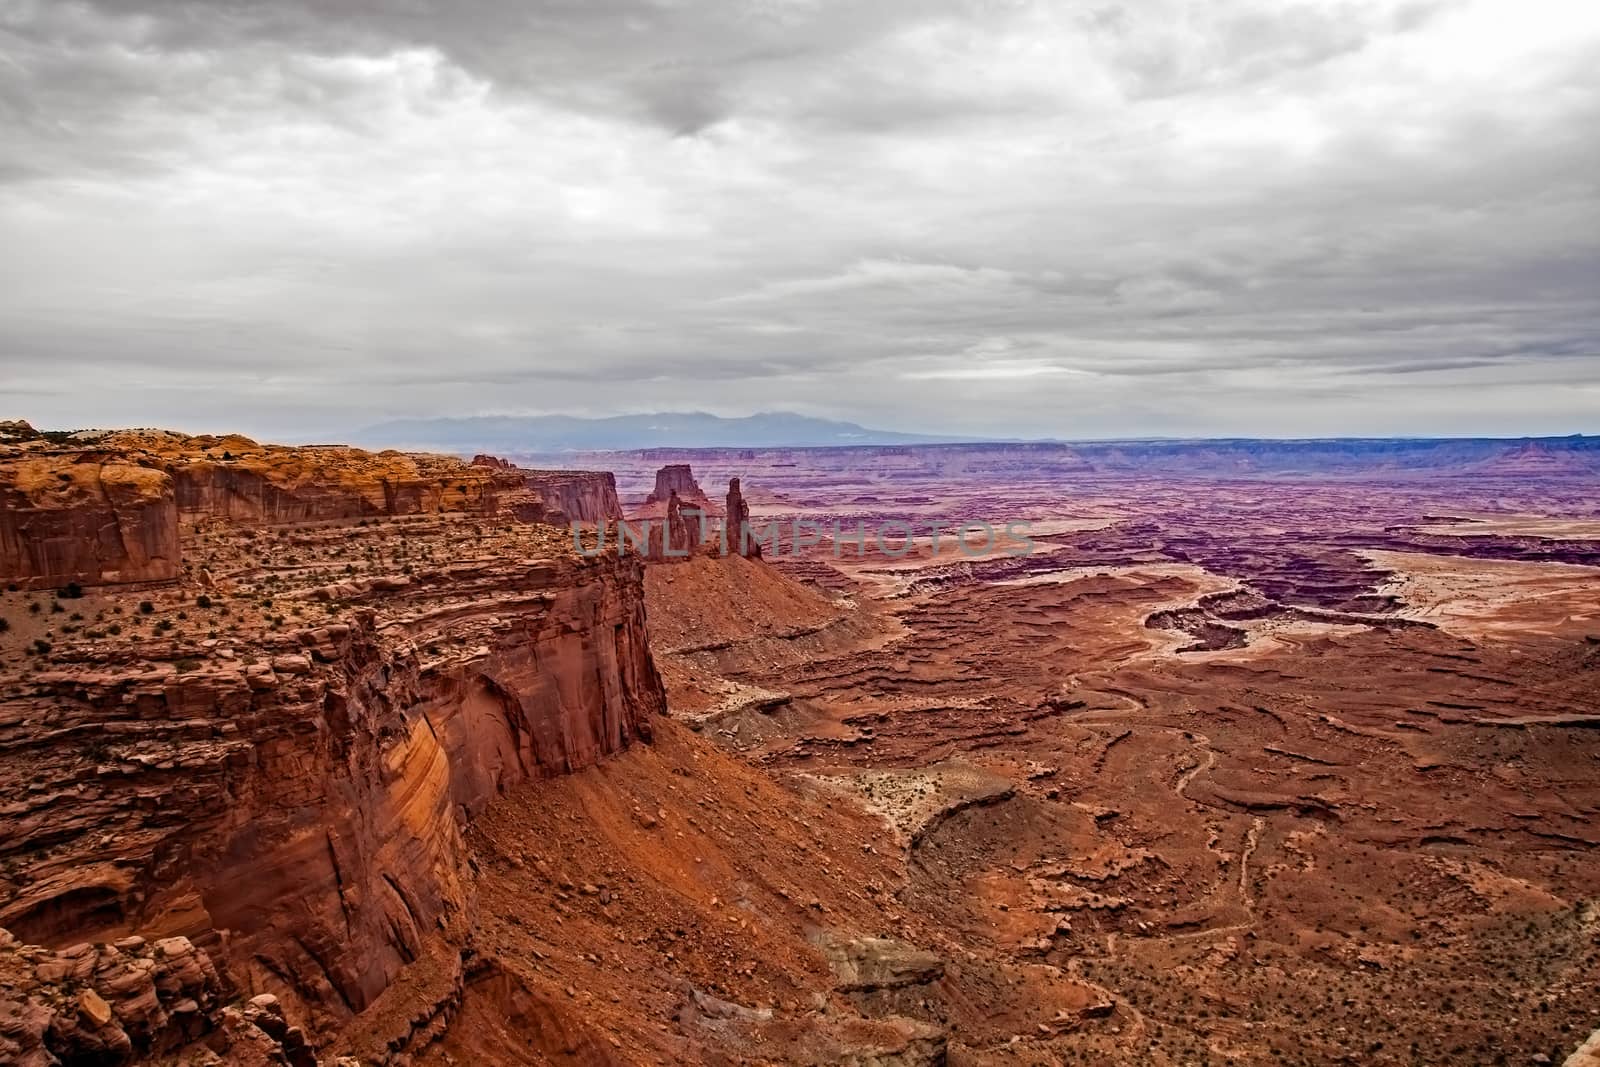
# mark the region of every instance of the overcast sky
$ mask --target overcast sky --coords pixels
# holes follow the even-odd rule
[[[321,438],[397,415],[792,410],[909,431],[1072,437],[1136,434],[1559,433],[1600,430],[1600,3],[1572,0],[1160,0],[1032,3],[1012,0],[105,0],[0,0],[0,414],[51,427],[144,424]]]

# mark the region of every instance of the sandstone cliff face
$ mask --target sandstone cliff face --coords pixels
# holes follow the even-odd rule
[[[472,461],[472,466],[516,473],[529,496],[517,498],[513,503],[515,512],[522,520],[557,525],[573,523],[599,523],[623,518],[613,473],[602,471],[522,469],[506,460],[488,454],[477,454]]]
[[[586,768],[650,734],[650,719],[666,709],[645,633],[642,563],[630,557],[576,555],[570,532],[510,519],[531,510],[541,522],[614,518],[621,514],[610,474],[526,471],[441,457],[329,447],[287,449],[247,440],[139,432],[9,440],[0,454],[0,579],[33,585],[152,583],[121,595],[108,587],[59,620],[39,614],[26,635],[0,630],[0,926],[0,999],[0,1060],[119,1063],[164,1053],[198,1037],[240,1063],[313,1063],[290,1019],[326,1036],[396,987],[432,989],[417,1026],[441,1026],[465,980],[475,902],[463,828],[503,791],[528,780]],[[140,945],[194,961],[181,977],[155,975]],[[220,1006],[237,994],[279,996],[247,1010]],[[402,1033],[378,1043],[396,1049],[418,1035]]]
[[[619,520],[623,515],[613,473],[598,471],[566,471],[522,470],[526,485],[539,494],[546,504],[547,520],[562,524],[571,522],[592,523]]]
[[[675,494],[685,502],[702,502],[708,499],[694,478],[690,464],[685,463],[665,465],[657,471],[654,488],[646,500],[646,504],[664,504]]]
[[[244,438],[186,439],[171,448],[151,448],[146,454],[171,473],[181,516],[187,520],[215,519],[269,524],[393,515],[413,515],[458,512],[490,513],[496,508],[498,494],[517,489],[519,480],[503,471],[464,464],[450,457],[367,451],[341,446],[278,447],[257,445]]]
[[[498,515],[547,524],[599,523],[623,518],[614,476],[604,471],[524,470],[494,456],[479,455],[468,465],[451,456],[368,451],[337,445],[296,447],[263,445],[241,436],[193,436],[157,430],[57,434],[48,440],[20,421],[0,439],[0,579],[38,586],[169,580],[181,573],[178,527],[212,522],[275,525],[378,517],[457,514]]]
[[[340,622],[259,636],[250,655],[182,640],[82,656],[12,687],[0,703],[0,923],[25,941],[53,947],[130,936],[186,936],[215,962],[225,983],[280,995],[292,1018],[324,1030],[371,1004],[409,963],[461,934],[470,901],[461,826],[501,790],[524,780],[587,766],[649,733],[649,719],[665,707],[646,641],[641,569],[634,559],[566,557],[490,560],[338,587]]]
[[[173,471],[179,508],[186,519],[219,519],[270,524],[383,515],[412,515],[454,511],[492,511],[495,503],[495,484],[486,478],[430,477],[402,470],[344,484],[319,483],[315,474],[282,482],[274,480],[274,473],[234,464],[218,464],[201,461],[182,465]]]
[[[168,581],[181,573],[179,526],[213,521],[274,524],[381,516],[496,513],[526,492],[520,472],[464,464],[453,457],[370,452],[341,446],[290,447],[262,445],[242,437],[193,437],[161,431],[129,431],[98,435],[71,447],[36,439],[0,443],[0,580],[38,587]],[[592,496],[603,507],[603,486],[587,493],[575,492],[570,507],[582,510]]]
[[[180,571],[178,516],[172,479],[161,471],[139,466],[114,453],[49,450],[0,455],[0,579],[33,588],[168,580]]]

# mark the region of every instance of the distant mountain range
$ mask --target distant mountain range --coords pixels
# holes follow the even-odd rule
[[[919,444],[971,439],[900,433],[867,428],[854,423],[822,419],[784,412],[766,412],[738,418],[724,418],[699,411],[586,418],[560,415],[427,418],[394,420],[369,427],[355,434],[355,443],[370,447],[441,451],[454,453],[511,452],[523,453],[664,448],[752,448]]]
[[[675,450],[745,450],[828,447],[965,446],[974,456],[1098,472],[1140,471],[1212,475],[1446,472],[1506,475],[1595,475],[1600,472],[1600,437],[1500,438],[1142,439],[1089,441],[1012,441],[899,433],[784,412],[766,412],[736,419],[694,412],[588,418],[558,415],[451,417],[394,420],[355,433],[353,443],[373,448],[520,456],[619,451],[659,453],[666,458]]]

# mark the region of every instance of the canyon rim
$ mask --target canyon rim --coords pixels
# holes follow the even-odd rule
[[[1548,0],[1154,0],[1126,6],[1022,0],[318,4],[302,0],[0,0],[0,1067],[638,1067],[1597,1067],[1600,1057],[1600,173],[1600,6]]]

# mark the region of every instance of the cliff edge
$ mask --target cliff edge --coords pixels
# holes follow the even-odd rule
[[[38,447],[7,456],[1,525],[12,588],[0,597],[0,836],[0,929],[18,980],[0,999],[0,1042],[64,1059],[93,1054],[112,1064],[160,1054],[233,1030],[294,1025],[329,1034],[379,999],[408,968],[427,967],[445,1004],[471,960],[472,877],[462,832],[490,801],[519,783],[588,767],[646,738],[666,705],[646,637],[642,564],[636,559],[578,554],[568,531],[518,521],[496,508],[498,495],[521,487],[496,470],[355,450],[257,450],[229,437],[165,454],[168,437],[109,435],[88,448]],[[146,945],[190,948],[201,976],[136,1010],[118,1006],[148,972]],[[225,1019],[222,1005],[265,994],[277,1011]],[[44,595],[21,586],[64,580],[92,585]],[[67,990],[59,982],[60,958],[86,972]]]

